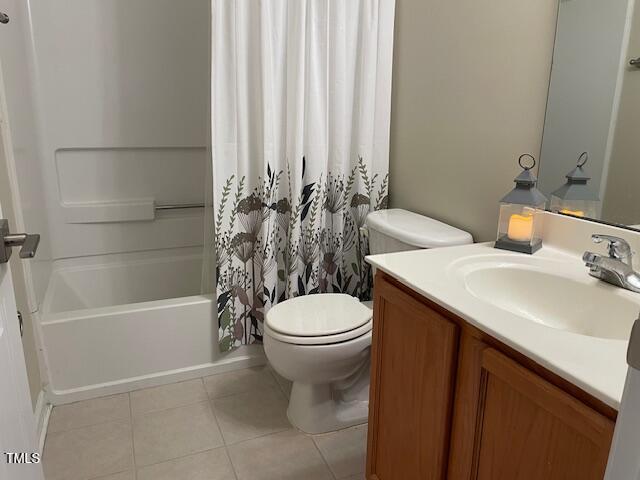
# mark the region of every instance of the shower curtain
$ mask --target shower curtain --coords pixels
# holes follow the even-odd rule
[[[362,228],[368,213],[387,206],[390,106],[394,0],[212,0],[212,34],[211,147],[213,183],[208,245],[215,260],[215,280],[220,350],[262,341],[262,325],[267,310],[275,303],[300,295],[340,291],[366,300],[371,297],[372,273],[364,258],[368,251],[367,234]]]

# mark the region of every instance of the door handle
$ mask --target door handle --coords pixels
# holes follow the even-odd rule
[[[632,59],[629,61],[629,65],[634,66],[632,67],[640,68],[640,57]]]
[[[20,246],[20,258],[32,258],[35,256],[40,240],[40,234],[27,234],[23,233],[17,234],[11,234],[9,228],[8,220],[4,219],[0,219],[0,263],[7,263],[11,255],[13,246],[14,247]]]
[[[9,19],[10,20],[8,15],[2,12],[0,12],[0,22],[1,24],[5,24],[9,23]]]

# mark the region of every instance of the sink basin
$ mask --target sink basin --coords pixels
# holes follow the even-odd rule
[[[568,276],[558,275],[542,268],[534,268],[530,265],[498,262],[469,265],[458,271],[468,292],[483,301],[533,322],[549,327],[588,336],[609,339],[628,340],[632,326],[640,310],[640,299],[630,299],[635,295],[597,281],[588,276],[586,269],[581,274],[584,278],[575,279]]]

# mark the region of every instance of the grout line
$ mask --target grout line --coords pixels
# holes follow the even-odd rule
[[[167,459],[147,465],[140,466],[141,469],[190,457],[223,448],[228,460],[235,479],[239,480],[238,473],[229,449],[251,441],[280,434],[289,431],[301,433],[311,438],[314,447],[318,453],[333,480],[339,480],[316,442],[315,436],[304,434],[291,425],[283,429],[267,433],[232,443],[227,443],[214,406],[214,400],[223,399],[256,391],[269,390],[280,392],[286,403],[290,400],[271,367],[268,372],[275,382],[275,385],[267,386],[215,397],[210,397],[205,386],[205,377],[197,377],[201,382],[202,386],[205,391],[208,405],[223,443],[220,446],[190,453],[176,457]],[[134,430],[133,425],[135,419],[158,413],[198,404],[204,403],[204,401],[191,402],[157,410],[147,412],[134,416],[133,412],[132,397],[133,392],[147,389],[138,389],[126,393],[129,401],[129,415],[128,419],[131,429],[132,452],[133,458],[133,477],[137,479],[138,469],[135,452]],[[127,419],[121,418],[106,421],[53,433],[53,434],[80,429],[113,422],[122,422]],[[184,382],[182,381],[166,385],[174,385]],[[120,472],[114,474],[127,472],[130,470],[124,470]],[[100,398],[110,397],[115,395],[108,395]],[[97,477],[93,480],[98,480],[103,477]],[[148,387],[150,389],[159,387]]]
[[[308,435],[311,439],[314,446],[320,455],[325,465],[334,479],[335,480],[337,480],[337,475],[335,474],[328,461],[317,444],[313,435]]]
[[[223,445],[227,445],[226,444],[222,430],[222,429],[218,420],[212,400],[209,400],[207,403],[210,411],[211,411],[214,421],[216,425],[221,438],[223,442]]]
[[[263,434],[250,438],[231,443],[229,443],[225,437],[223,429],[221,428],[217,418],[216,409],[214,405],[214,401],[220,399],[227,398],[231,397],[235,395],[240,395],[252,392],[252,390],[248,392],[238,393],[234,394],[223,397],[218,397],[214,399],[210,399],[209,404],[218,425],[225,446],[229,446],[236,445],[240,444],[244,442],[272,435],[293,429],[293,427],[287,419],[288,426],[282,430],[278,430]],[[263,389],[258,390],[271,390],[276,392],[284,397],[284,395],[281,391],[277,386],[270,386]],[[288,404],[288,400],[285,396],[285,404]]]
[[[210,402],[206,400],[195,403],[192,403],[155,411],[140,415],[136,416],[137,419],[143,418],[153,414],[165,412],[191,406],[198,405],[207,404],[212,414],[217,426],[217,421]],[[146,465],[141,465],[140,468],[141,468],[176,459],[215,449],[224,446],[224,439],[222,436],[222,433],[218,425],[218,430],[219,430],[223,441],[223,445],[219,445],[219,446],[196,451],[180,456],[162,460],[162,461]],[[132,415],[131,421],[131,425],[132,435],[133,437],[133,423],[134,417]],[[134,465],[135,463],[135,446],[134,448]]]
[[[123,421],[127,419],[131,420],[131,412],[129,412],[129,417],[125,418],[124,417],[108,419],[96,422],[55,431],[51,431],[51,418],[56,408],[74,405],[80,403],[120,396],[125,395],[129,395],[127,391],[123,393],[106,395],[107,396],[97,397],[92,399],[84,400],[56,406],[52,404],[49,422],[49,426],[46,437],[62,433],[69,432],[81,429],[113,422]]]
[[[256,391],[260,391],[269,390],[277,392],[284,400],[287,405],[289,400],[275,377],[273,377],[272,369],[269,366],[269,373],[276,384],[264,387],[265,388],[252,389],[242,392],[237,392],[232,394],[214,397],[209,397],[210,401],[209,402],[220,431],[225,447],[234,446],[253,440],[281,433],[290,430],[296,430],[289,422],[287,418],[288,426],[282,430],[278,430],[263,434],[250,438],[231,443],[229,443],[225,437],[224,432],[219,423],[218,420],[214,403],[217,400],[223,399]]]
[[[212,397],[208,397],[210,401],[214,401],[228,398],[234,396],[238,395],[242,395],[250,393],[255,393],[266,390],[273,389],[280,392],[280,388],[276,385],[273,386],[268,386],[264,388],[255,388],[238,392]],[[288,397],[287,400],[288,402]]]
[[[284,433],[285,432],[292,431],[300,433],[296,428],[290,425],[288,428],[263,434],[236,442],[228,444],[225,443],[225,446],[230,447],[235,447],[242,444],[255,440],[260,439],[271,436]]]
[[[284,396],[288,403],[290,399],[290,395],[285,391],[285,389],[282,384],[281,384],[277,375],[278,375],[269,364],[269,370],[271,374],[271,375]]]
[[[137,480],[137,473],[136,454],[135,450],[134,429],[134,424],[131,394],[131,392],[128,392],[129,406],[130,419],[131,431],[132,453],[133,459],[133,474],[134,480]]]
[[[204,377],[197,377],[189,379],[157,385],[140,388],[136,388],[123,393],[130,393],[141,392],[151,390],[157,390],[161,389],[165,387],[186,383],[193,382],[197,380],[200,380]],[[102,398],[101,396],[96,398]]]
[[[238,474],[235,466],[232,460],[231,455],[227,446],[226,444],[223,448],[225,449],[225,452],[229,461],[231,468],[236,480],[239,480]]]
[[[282,387],[275,376],[271,368],[269,366],[269,375],[275,383],[274,385],[268,385],[263,387],[259,387],[249,388],[246,390],[238,391],[231,393],[213,396],[210,395],[205,386],[205,390],[209,399],[212,400],[216,400],[236,395],[242,394],[249,393],[262,390],[276,388],[282,391]],[[221,373],[205,377],[201,377],[204,382],[206,378],[214,377],[219,375],[223,375],[226,373]],[[233,372],[238,372],[243,370],[247,370],[256,367],[249,367],[251,368],[237,370]],[[288,396],[283,390],[283,392],[288,402]]]
[[[197,402],[189,405],[193,405],[207,403],[213,417],[213,420],[217,427],[220,434],[223,444],[212,448],[208,448],[204,450],[196,451],[183,455],[166,459],[146,465],[140,466],[141,469],[186,458],[205,453],[207,452],[224,448],[230,464],[237,480],[237,476],[226,447],[222,433],[210,400],[205,402]],[[137,465],[134,471],[137,479]],[[134,466],[135,464],[135,446],[134,448]],[[166,411],[174,408],[170,408],[159,411]],[[182,406],[174,407],[175,408],[179,408]],[[199,380],[203,380],[201,376]],[[156,411],[148,413],[156,413]],[[181,405],[184,406],[189,406],[187,405]],[[133,435],[133,428],[132,433]]]
[[[166,459],[156,462],[140,466],[139,468],[141,469],[175,461],[184,459],[190,457],[225,448],[224,444],[216,447],[210,448],[203,450],[194,451],[190,453]]]
[[[129,416],[131,430],[132,452],[131,450],[133,463],[132,471],[134,476],[134,480],[137,480],[137,475],[135,463],[135,449],[133,439],[133,429],[131,411],[131,405],[130,396],[127,391],[127,395],[129,402]],[[92,477],[88,480],[99,480],[110,476],[128,472],[131,470],[129,469],[119,471],[106,474],[102,474],[96,477]],[[93,425],[101,425],[110,422],[102,422]],[[80,428],[86,428],[85,426]],[[92,424],[88,426],[93,426]],[[76,428],[72,430],[77,430]],[[57,433],[62,433],[61,431]]]
[[[51,432],[47,432],[47,438],[61,434],[62,434],[92,427],[104,425],[110,423],[118,423],[127,422],[131,425],[132,424],[131,417],[125,418],[115,418],[94,423],[84,425],[62,430]]]
[[[189,406],[197,404],[203,403],[209,400],[209,396],[204,386],[203,377],[198,377],[186,381],[182,381],[153,387],[149,387],[144,389],[139,389],[128,392],[131,399],[131,394],[137,392],[146,390],[155,389],[176,385],[187,382],[191,382],[195,380],[201,380],[202,385],[205,395],[206,399],[195,400],[191,400],[186,403],[176,405],[169,407],[153,410],[151,410],[133,415],[133,410],[131,407],[131,419],[144,416],[151,414],[162,412],[170,410],[177,408]]]
[[[116,394],[109,394],[95,399],[113,397],[126,394],[129,402],[129,416],[125,418],[116,418],[50,433],[53,435],[115,422],[129,422],[131,433],[134,479],[137,479],[138,467],[136,460],[134,433],[134,420],[150,415],[198,404],[207,403],[211,412],[223,442],[220,446],[190,453],[185,455],[167,459],[147,465],[140,466],[139,468],[144,468],[196,455],[220,448],[224,448],[235,477],[239,478],[228,448],[254,440],[282,433],[290,430],[297,431],[293,426],[289,425],[281,430],[274,431],[232,443],[227,443],[224,434],[217,417],[213,403],[215,400],[228,398],[237,395],[241,395],[257,391],[271,390],[278,392],[287,404],[289,399],[273,370],[269,367],[269,374],[276,384],[261,388],[251,388],[245,391],[213,397],[209,396],[205,386],[205,379],[214,375],[176,382],[169,384],[133,390]],[[133,412],[132,397],[133,392],[160,388],[169,385],[174,385],[197,379],[200,380],[206,395],[206,400],[195,401],[166,408],[145,412],[134,416]],[[333,478],[336,478],[320,451],[321,457]],[[130,470],[124,470],[113,474],[128,472]],[[315,448],[319,451],[318,446],[314,443]],[[69,404],[85,402],[85,400]],[[94,480],[100,480],[100,476]],[[216,375],[222,375],[226,372]]]
[[[206,399],[195,400],[165,408],[143,412],[133,415],[131,394],[135,392],[185,383],[185,381],[178,382],[152,387],[114,394],[107,395],[86,400],[82,400],[68,404],[61,405],[59,406],[73,405],[79,403],[123,395],[129,396],[129,417],[114,418],[58,431],[48,432],[48,434],[54,435],[60,433],[66,432],[117,421],[123,421],[129,419],[130,423],[133,423],[133,419],[174,409],[209,402],[220,398],[224,398],[242,393],[248,393],[258,389],[253,389],[245,391],[217,397],[210,397],[204,386],[204,377],[199,377],[186,381],[201,380]],[[54,406],[52,410],[58,407]]]
[[[288,431],[292,430],[297,431],[293,426],[289,425],[288,427],[281,430],[278,430],[256,436],[231,443],[227,443],[225,442],[225,446],[231,447],[232,446],[234,447],[243,443],[262,438],[282,433]]]
[[[195,401],[191,401],[187,403],[176,405],[169,407],[137,414],[131,416],[132,420],[135,418],[140,418],[155,414],[177,409],[205,403],[209,403],[210,400],[207,397],[207,399]]]
[[[86,480],[102,480],[108,477],[124,473],[128,473],[132,470],[126,469],[128,470],[124,470],[104,475],[101,475],[97,477],[91,477]],[[135,470],[134,472],[134,479],[135,477]]]
[[[157,410],[146,412],[141,414],[133,415],[131,405],[129,407],[129,417],[125,418],[124,417],[111,419],[98,422],[75,427],[68,429],[57,431],[47,433],[47,437],[59,434],[73,431],[114,422],[121,422],[128,421],[132,426],[134,418],[139,418],[154,414],[185,407],[206,403],[210,403],[210,399],[206,400],[202,400],[174,406]]]
[[[209,398],[208,404],[213,416],[214,420],[216,424],[222,440],[223,444],[224,445],[226,449],[227,443],[223,430],[221,427],[217,417],[216,410],[213,404],[213,400]]]

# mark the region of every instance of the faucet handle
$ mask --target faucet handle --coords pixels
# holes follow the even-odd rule
[[[629,243],[625,240],[619,237],[603,234],[592,234],[592,241],[597,244],[606,242],[608,251],[609,257],[630,263],[633,252],[631,250]]]
[[[588,251],[586,251],[583,255],[582,259],[585,264],[585,266],[589,268],[591,274],[598,272],[600,269],[600,263],[603,257],[595,253]]]
[[[584,252],[582,259],[584,263],[585,262],[586,266],[591,267],[595,266],[599,258],[601,258],[600,255],[594,253],[589,251]]]

